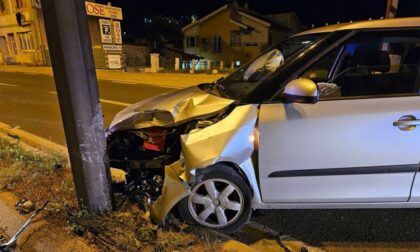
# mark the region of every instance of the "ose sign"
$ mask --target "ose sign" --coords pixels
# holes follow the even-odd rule
[[[114,7],[106,5],[98,4],[90,2],[85,2],[85,4],[87,15],[102,17],[104,17],[112,19],[122,20],[123,18],[122,13],[122,9],[117,7]]]

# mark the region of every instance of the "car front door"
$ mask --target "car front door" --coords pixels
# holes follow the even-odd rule
[[[404,202],[409,200],[414,177],[419,168],[420,154],[420,128],[415,126],[420,118],[420,96],[418,96],[419,72],[419,54],[420,41],[418,30],[398,32],[366,32],[358,34],[305,71],[301,76],[317,81],[321,91],[321,100],[315,104],[286,104],[282,103],[264,104],[260,107],[259,125],[259,176],[263,202],[290,203],[362,203],[385,202]]]

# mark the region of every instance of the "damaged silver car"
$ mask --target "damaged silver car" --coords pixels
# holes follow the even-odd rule
[[[108,151],[112,167],[123,169],[126,174],[125,191],[150,203],[153,220],[162,224],[170,211],[177,210],[182,220],[227,232],[234,232],[247,223],[255,209],[316,208],[341,208],[420,207],[420,176],[416,176],[419,169],[420,132],[416,127],[420,124],[419,69],[420,53],[419,18],[370,21],[329,26],[303,32],[283,41],[226,78],[209,84],[203,84],[152,98],[138,103],[118,113],[107,131]]]

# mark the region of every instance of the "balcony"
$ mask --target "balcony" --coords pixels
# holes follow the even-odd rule
[[[263,38],[261,36],[255,35],[232,35],[231,40],[231,46],[234,47],[245,47],[250,46],[263,47],[267,46],[267,41]]]

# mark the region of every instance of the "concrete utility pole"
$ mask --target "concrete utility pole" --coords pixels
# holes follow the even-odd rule
[[[42,0],[42,6],[46,29],[47,37],[54,75],[66,138],[79,205],[95,212],[102,212],[112,210],[112,205],[109,164],[106,152],[106,145],[102,112],[100,102],[95,69],[88,26],[84,0]]]

